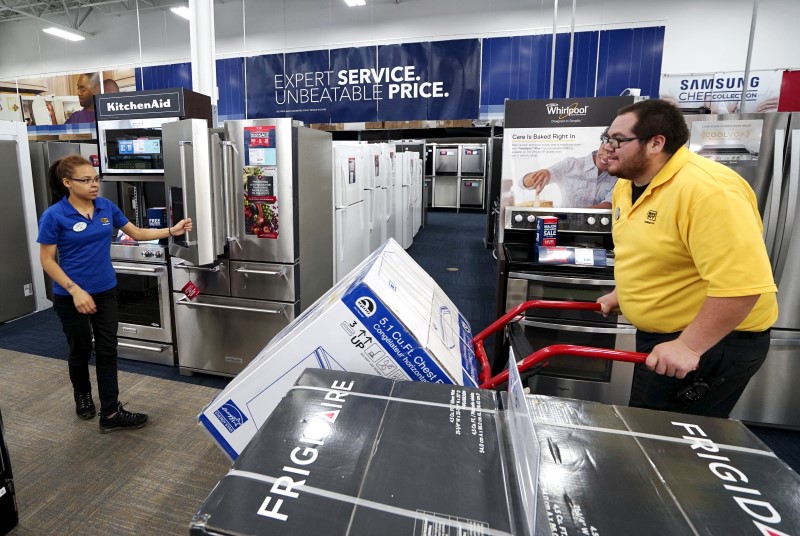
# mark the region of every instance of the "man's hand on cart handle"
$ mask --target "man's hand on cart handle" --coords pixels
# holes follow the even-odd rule
[[[601,312],[605,318],[612,314],[621,314],[619,307],[619,301],[618,303],[616,288],[610,293],[602,296],[595,301],[601,305]]]
[[[688,373],[695,371],[698,367],[700,359],[700,355],[689,347],[680,338],[656,345],[646,359],[645,364],[648,368],[658,374],[679,379],[684,379]]]

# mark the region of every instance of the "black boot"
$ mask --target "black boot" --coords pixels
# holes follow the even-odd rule
[[[87,420],[93,418],[96,414],[96,409],[92,399],[91,391],[85,393],[74,390],[74,397],[76,405],[76,412],[80,419]]]

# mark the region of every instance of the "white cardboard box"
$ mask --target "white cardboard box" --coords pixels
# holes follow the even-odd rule
[[[232,459],[236,458],[306,368],[318,368],[371,374],[395,380],[412,380],[472,386],[477,386],[477,368],[469,325],[453,304],[430,277],[408,255],[398,243],[390,239],[275,337],[259,354],[200,414],[199,420]]]

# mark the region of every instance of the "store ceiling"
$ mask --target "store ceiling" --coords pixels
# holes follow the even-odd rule
[[[165,9],[171,7],[181,5],[187,5],[188,1],[174,0],[0,0],[0,22],[6,22],[30,19],[38,19],[48,23],[80,29],[82,24],[90,14],[113,15],[120,15],[139,10]]]

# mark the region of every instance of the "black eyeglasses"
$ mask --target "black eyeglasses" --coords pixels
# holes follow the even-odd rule
[[[642,139],[639,137],[610,137],[606,131],[600,137],[601,143],[609,145],[612,149],[616,150],[620,148],[621,144],[635,140]]]
[[[98,184],[102,182],[102,178],[100,176],[96,176],[92,178],[91,177],[75,178],[70,178],[71,181],[75,181],[84,184],[84,185],[89,184]]]

